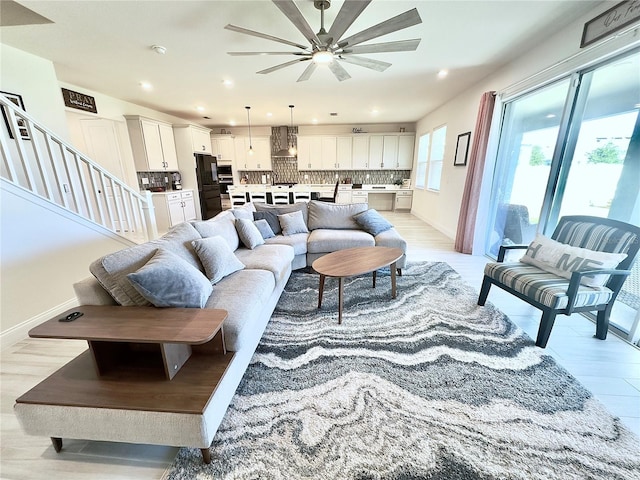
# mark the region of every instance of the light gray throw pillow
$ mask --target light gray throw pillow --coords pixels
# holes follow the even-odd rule
[[[236,220],[236,230],[241,241],[248,249],[253,249],[260,245],[264,244],[264,240],[258,229],[254,224],[252,219],[240,218]]]
[[[370,209],[354,216],[354,220],[362,227],[362,229],[374,236],[379,234],[392,228],[394,226],[390,223],[374,209]]]
[[[360,229],[359,225],[354,221],[353,216],[368,210],[368,204],[364,203],[348,204],[335,204],[312,200],[308,206],[308,223],[309,230],[324,229]]]
[[[164,249],[158,249],[151,259],[142,267],[135,272],[129,273],[127,277],[135,289],[148,301],[156,307],[203,308],[213,290],[211,283],[203,273],[172,252]]]
[[[193,241],[192,244],[205,270],[207,276],[212,284],[216,284],[225,277],[230,274],[245,268],[245,266],[235,255],[223,237],[219,236],[215,236]]]
[[[258,229],[262,237],[266,240],[266,239],[275,237],[275,234],[270,225],[266,219],[260,219],[258,220],[254,220],[254,224]]]
[[[309,231],[305,223],[303,215],[301,211],[296,211],[294,212],[278,215],[279,222],[281,226],[282,230],[282,234],[286,236],[292,235],[298,233],[308,233]]]
[[[253,203],[246,203],[245,205],[239,206],[234,207],[231,211],[236,219],[253,219],[253,214],[256,210]]]

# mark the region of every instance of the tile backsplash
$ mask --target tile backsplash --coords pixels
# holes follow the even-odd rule
[[[239,176],[248,175],[248,183],[262,183],[262,175],[268,176],[267,183],[285,183],[330,184],[335,183],[339,179],[341,183],[346,179],[350,179],[352,183],[375,184],[393,184],[395,181],[410,178],[411,170],[354,170],[332,171],[299,171],[295,160],[275,158],[272,161],[272,171],[268,172],[244,171],[238,171]]]
[[[137,174],[138,184],[141,191],[159,187],[164,187],[167,189],[171,189],[171,183],[173,178],[172,174],[180,172],[151,171],[146,172],[142,172],[138,171]],[[146,178],[148,180],[148,184],[143,184],[143,178]]]

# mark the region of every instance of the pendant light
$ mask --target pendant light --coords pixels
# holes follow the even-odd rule
[[[248,153],[249,155],[253,155],[252,142],[251,133],[250,114],[249,114],[251,106],[244,106],[247,111],[248,124],[249,138],[249,148]]]
[[[294,105],[289,105],[290,110],[291,126],[291,142],[288,151],[291,156],[296,156],[297,152],[297,150],[294,143],[294,132],[293,115],[293,111]]]

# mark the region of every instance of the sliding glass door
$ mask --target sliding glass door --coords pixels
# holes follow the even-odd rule
[[[495,259],[500,245],[528,244],[537,232],[551,234],[562,215],[590,215],[616,219],[640,226],[640,51],[635,51],[505,102],[491,193],[492,202],[486,237],[486,253]],[[626,282],[617,302],[632,308],[631,313],[613,313],[611,321],[636,340],[640,333],[640,325],[634,330],[634,320],[640,304],[640,262],[636,262],[633,273]]]

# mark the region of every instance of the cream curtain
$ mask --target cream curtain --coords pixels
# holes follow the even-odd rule
[[[468,165],[467,174],[460,211],[455,243],[455,250],[462,253],[472,254],[474,232],[484,167],[492,117],[495,103],[495,91],[490,91],[482,95],[477,117],[476,127],[472,137],[472,146]]]

